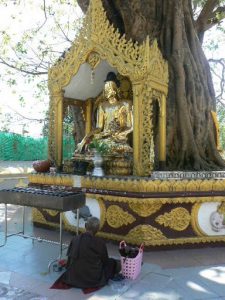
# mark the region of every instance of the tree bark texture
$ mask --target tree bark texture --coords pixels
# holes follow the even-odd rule
[[[71,107],[73,116],[74,124],[73,136],[75,144],[76,145],[81,142],[81,141],[85,134],[85,128],[84,123],[83,112],[81,108],[82,107],[72,106]]]
[[[157,39],[164,58],[167,60],[169,67],[169,91],[167,99],[167,169],[172,170],[215,170],[224,168],[225,164],[216,147],[215,127],[211,115],[211,110],[215,111],[215,95],[208,62],[204,54],[196,31],[192,13],[191,0],[103,0],[103,4],[110,22],[114,24],[115,27],[119,28],[121,33],[125,33],[127,38],[141,43],[149,34],[150,40]],[[84,11],[88,8],[88,1],[78,0],[79,4]]]

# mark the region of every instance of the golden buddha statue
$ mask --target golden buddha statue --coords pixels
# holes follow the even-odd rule
[[[103,101],[99,105],[97,109],[97,113],[96,128],[86,135],[83,139],[77,146],[75,153],[85,152],[86,145],[92,141],[93,139],[106,142],[108,146],[110,154],[119,154],[132,153],[133,151],[132,147],[128,143],[128,136],[133,130],[133,121],[132,102],[128,100],[124,100],[120,99],[118,86],[119,82],[116,77],[116,73],[110,72],[107,76],[104,87],[103,92]]]

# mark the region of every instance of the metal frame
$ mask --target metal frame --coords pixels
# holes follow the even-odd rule
[[[33,243],[36,239],[36,241],[49,243],[58,245],[60,246],[59,250],[59,254],[57,258],[49,261],[48,266],[48,272],[50,272],[51,266],[54,262],[58,262],[60,261],[62,257],[62,253],[64,249],[68,247],[68,244],[63,244],[62,237],[63,224],[62,219],[62,211],[60,211],[59,233],[59,242],[43,239],[42,238],[33,236],[25,235],[25,206],[23,206],[22,225],[22,231],[15,233],[8,234],[8,229],[7,210],[7,204],[5,204],[5,210],[4,231],[4,242],[0,246],[1,247],[5,246],[7,242],[7,239],[12,236],[20,236],[20,237],[32,239]],[[79,209],[80,208],[76,209],[77,213],[77,220],[76,233],[78,236],[79,232]],[[66,246],[63,250],[63,247],[64,245]]]

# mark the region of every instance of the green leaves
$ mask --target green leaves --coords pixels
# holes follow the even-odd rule
[[[26,51],[25,46],[22,42],[18,42],[15,47],[15,49],[18,53],[19,52],[23,54],[27,54],[27,49]]]
[[[108,153],[109,151],[109,146],[103,141],[95,139],[93,139],[88,146],[90,148],[88,149],[93,149],[97,151],[99,154],[104,155]]]
[[[16,86],[16,82],[17,83],[15,79],[11,78],[9,78],[7,82],[10,87],[14,86],[15,84]]]

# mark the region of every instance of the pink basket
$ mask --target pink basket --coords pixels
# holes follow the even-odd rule
[[[122,273],[125,278],[132,279],[136,279],[140,273],[141,269],[142,262],[143,256],[143,244],[142,244],[139,249],[139,251],[138,255],[134,258],[128,258],[121,256],[121,267]],[[122,247],[122,245],[126,246],[126,245],[125,241],[121,241],[120,244],[120,250]]]

